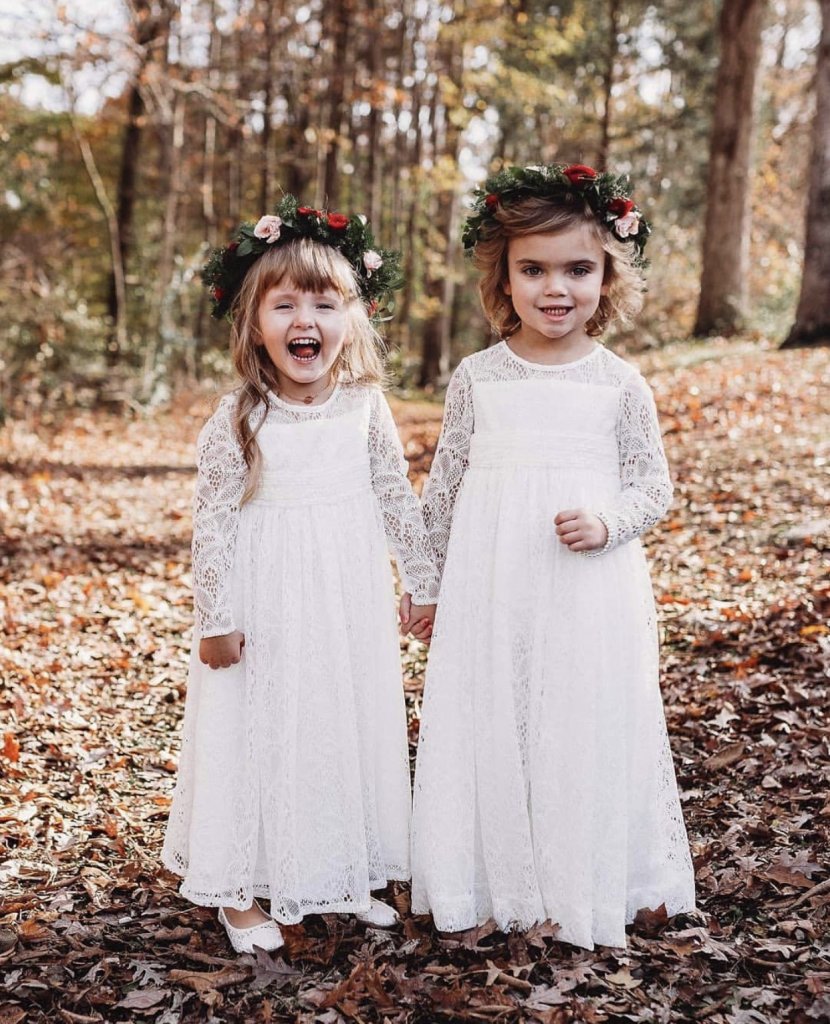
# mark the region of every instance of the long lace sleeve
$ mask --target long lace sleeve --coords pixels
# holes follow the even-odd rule
[[[373,396],[369,430],[369,447],[372,485],[382,513],[386,533],[394,549],[404,586],[417,604],[432,604],[437,600],[439,579],[433,560],[420,505],[407,477],[407,464],[400,439],[388,405],[382,393],[378,391]]]
[[[439,573],[443,573],[455,504],[468,463],[470,440],[474,427],[474,414],[471,376],[463,361],[453,374],[446,393],[444,416],[441,433],[429,476],[422,497],[424,516]]]
[[[197,442],[197,482],[194,496],[192,554],[194,597],[198,632],[201,638],[228,634],[235,629],[231,604],[230,579],[239,520],[240,504],[245,485],[246,467],[232,424],[233,398],[228,395],[202,429]]]
[[[651,390],[643,378],[638,375],[623,386],[617,422],[617,433],[622,491],[620,498],[607,508],[595,511],[608,530],[608,539],[603,549],[589,554],[597,555],[623,544],[642,534],[662,518],[671,504],[673,489],[662,441],[654,399]]]

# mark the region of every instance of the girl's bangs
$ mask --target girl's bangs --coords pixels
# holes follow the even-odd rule
[[[354,273],[345,258],[333,247],[317,243],[309,239],[298,239],[265,253],[259,262],[260,276],[258,290],[260,295],[269,289],[278,286],[284,281],[289,281],[299,290],[312,292],[336,291],[344,300],[354,299],[358,293]]]

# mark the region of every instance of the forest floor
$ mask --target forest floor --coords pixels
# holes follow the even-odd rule
[[[714,1024],[830,1021],[830,843],[828,677],[830,673],[830,586],[827,575],[830,350],[780,353],[746,342],[675,347],[637,358],[655,388],[678,495],[669,517],[646,538],[662,623],[664,700],[697,874],[699,913],[667,920],[658,907],[638,915],[626,950],[581,950],[557,942],[554,925],[506,936],[487,928],[443,938],[425,918],[408,916],[405,885],[391,892],[405,922],[387,934],[332,915],[289,928],[280,956],[233,957],[212,911],[193,907],[178,896],[176,879],[159,868],[158,855],[175,774],[191,619],[189,541],[194,439],[213,399],[203,392],[183,395],[166,411],[146,416],[79,411],[57,422],[16,421],[0,431],[0,514],[4,525],[0,563],[0,619],[2,626],[0,709],[0,1024],[49,1021],[256,1022],[439,1022],[702,1021]],[[440,404],[393,402],[416,481],[426,472],[440,425]],[[423,648],[403,644],[413,741],[424,666]]]

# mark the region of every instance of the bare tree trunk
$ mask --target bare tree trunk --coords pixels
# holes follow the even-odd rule
[[[421,82],[417,79],[411,93],[411,107],[414,135],[408,162],[409,175],[407,186],[408,215],[406,219],[407,261],[408,270],[405,279],[399,322],[402,336],[407,350],[412,347],[414,331],[411,317],[414,297],[420,292],[421,266],[421,249],[419,237],[419,229],[422,185],[423,135],[421,124]]]
[[[89,144],[79,131],[74,114],[74,98],[70,103],[70,117],[72,128],[96,197],[104,215],[109,237],[111,258],[111,275],[114,298],[114,338],[110,341],[110,345],[114,344],[116,352],[125,350],[127,340],[125,276],[119,232],[119,224],[116,211],[109,198]]]
[[[457,200],[457,186],[452,169],[456,168],[461,131],[457,121],[451,117],[445,105],[440,107],[443,118],[443,132],[437,132],[437,115],[439,111],[436,96],[433,106],[433,144],[436,161],[447,164],[436,184],[438,191],[433,229],[441,241],[441,251],[436,253],[428,272],[427,294],[430,301],[430,315],[423,328],[419,382],[420,387],[434,387],[449,371],[450,330],[454,284],[454,258],[457,250],[455,221]],[[462,71],[462,51],[455,36],[451,36],[446,45],[439,48],[444,51],[437,62],[439,82],[445,74],[452,83],[460,83]]]
[[[382,156],[380,144],[381,109],[384,100],[384,93],[381,86],[380,73],[382,53],[382,38],[381,27],[378,23],[382,16],[382,7],[377,0],[367,0],[368,40],[368,71],[370,83],[368,133],[369,158],[368,165],[368,202],[370,221],[376,234],[381,234],[381,178]]]
[[[259,209],[261,213],[269,212],[271,207],[273,188],[274,165],[272,141],[272,112],[274,88],[272,55],[274,48],[274,23],[275,14],[273,0],[265,0],[264,19],[264,32],[265,52],[263,60],[264,66],[263,99],[263,127],[261,143],[261,162],[260,201]]]
[[[733,333],[741,327],[746,309],[749,246],[751,149],[753,133],[755,83],[759,61],[765,0],[724,0],[719,26],[721,54],[716,84],[707,186],[708,199],[703,244],[703,260],[700,295],[694,334]]]
[[[215,246],[217,235],[217,218],[214,195],[217,126],[217,121],[209,105],[206,107],[202,188],[202,212],[205,228],[205,236],[210,246]],[[212,0],[210,7],[210,15],[211,33],[209,51],[209,65],[208,80],[212,93],[218,91],[220,80],[219,62],[221,55],[222,36],[217,27],[216,0]]]
[[[619,48],[618,41],[620,14],[620,0],[608,0],[609,32],[607,61],[603,79],[603,109],[601,123],[601,135],[596,164],[599,170],[607,170],[610,148],[610,131],[615,65]]]
[[[159,330],[167,336],[172,332],[170,291],[174,264],[179,201],[182,191],[182,155],[184,143],[186,100],[185,94],[177,93],[174,100],[172,135],[167,141],[167,194],[163,227],[163,235],[158,274],[159,296],[159,309],[154,325],[154,334]],[[153,350],[153,343],[148,348],[148,353]]]
[[[332,0],[329,6],[332,13],[333,45],[329,97],[330,103],[326,134],[326,153],[323,183],[323,194],[327,206],[332,209],[338,205],[340,194],[340,182],[338,168],[343,118],[349,39],[353,0]]]
[[[290,81],[286,83],[283,93],[292,120],[288,126],[286,163],[282,172],[282,177],[286,191],[300,197],[304,201],[316,204],[316,198],[305,194],[309,186],[309,175],[307,165],[307,147],[306,132],[310,125],[310,106],[308,102],[297,103]],[[301,67],[297,69],[297,75],[305,73]],[[294,89],[300,89],[299,83],[294,82]],[[306,87],[310,88],[311,83],[306,81]]]
[[[817,56],[816,83],[816,108],[813,129],[813,150],[810,170],[803,277],[795,322],[782,346],[786,348],[825,345],[830,345],[830,0],[820,0],[822,30]]]
[[[136,47],[141,56],[139,66],[130,88],[127,106],[127,124],[122,145],[116,207],[120,268],[113,267],[109,282],[107,302],[107,311],[114,325],[125,311],[119,313],[118,276],[124,277],[133,245],[133,229],[136,182],[140,144],[146,111],[141,89],[141,79],[148,65],[154,58],[153,47],[163,44],[176,9],[165,2],[161,4],[157,14],[151,0],[135,0],[132,6],[134,21],[133,30]],[[110,365],[119,363],[125,340],[114,330],[107,347],[107,360]]]

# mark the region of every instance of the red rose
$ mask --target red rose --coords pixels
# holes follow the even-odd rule
[[[597,176],[597,171],[589,166],[576,164],[565,167],[562,173],[569,179],[572,185],[576,186],[594,180]]]
[[[299,215],[305,216],[309,216],[314,213],[316,213],[316,211],[306,206],[301,206],[296,209]]]
[[[328,215],[327,220],[328,226],[335,230],[342,230],[348,226],[349,220],[347,216],[339,213],[332,213]]]
[[[498,195],[492,193],[485,196],[485,205],[488,210],[494,210],[499,204],[499,199]]]
[[[614,199],[609,202],[607,208],[608,212],[619,218],[626,216],[634,209],[634,204],[632,200],[620,197]]]
[[[219,302],[223,299],[224,295],[224,291],[219,287],[214,287],[212,294],[215,301]]]
[[[234,252],[238,249],[239,245],[239,241],[233,241],[227,246],[228,252]]]

